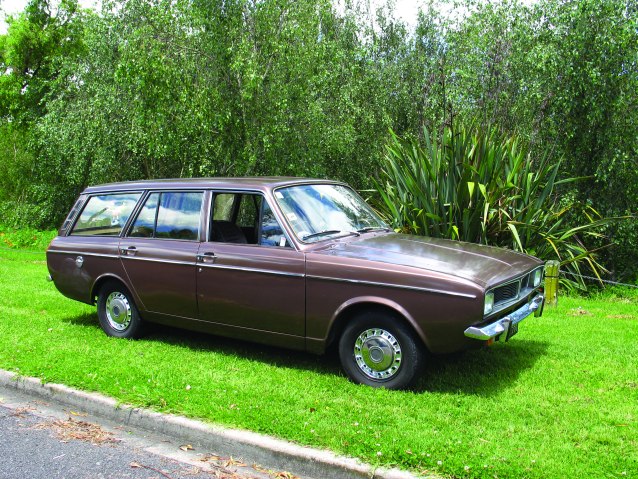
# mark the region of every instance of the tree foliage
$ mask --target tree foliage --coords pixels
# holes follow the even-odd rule
[[[8,34],[0,36],[0,58],[4,72],[0,77],[0,210],[2,221],[48,227],[59,223],[78,192],[88,184],[131,179],[180,176],[287,175],[330,177],[348,181],[360,188],[369,188],[379,175],[389,130],[424,140],[424,131],[440,134],[460,121],[505,131],[519,138],[536,166],[545,155],[554,165],[561,159],[559,178],[586,177],[583,181],[559,185],[560,193],[607,216],[635,215],[638,202],[638,10],[632,0],[541,0],[533,3],[510,0],[474,3],[468,0],[458,16],[442,15],[439,1],[423,6],[413,30],[395,18],[391,2],[372,12],[366,0],[335,2],[328,0],[105,0],[99,13],[78,11],[76,0],[31,0],[24,12],[9,20]],[[617,277],[638,278],[638,225],[635,219],[607,225],[607,234],[616,245],[603,260]],[[566,220],[578,225],[582,219],[574,215]],[[603,244],[593,238],[592,249]]]

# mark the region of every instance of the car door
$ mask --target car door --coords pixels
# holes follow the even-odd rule
[[[274,344],[285,344],[289,347],[295,347],[294,340],[285,339],[290,336],[303,337],[305,333],[305,254],[294,249],[284,233],[275,214],[264,197],[257,193],[221,193],[214,194],[208,241],[201,243],[198,259],[197,290],[200,319],[226,327],[224,332],[236,337]],[[303,348],[303,341],[299,340],[298,346]],[[264,332],[274,333],[266,338]]]
[[[136,295],[141,303],[140,307],[146,311],[167,316],[197,319],[196,280],[196,260],[199,248],[202,225],[201,216],[204,192],[200,191],[153,191],[148,195],[125,237],[121,238],[119,248],[120,258]]]

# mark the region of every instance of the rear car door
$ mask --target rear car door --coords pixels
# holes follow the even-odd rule
[[[127,233],[119,242],[119,254],[126,273],[143,310],[164,316],[197,318],[196,281],[196,259],[199,247],[202,228],[202,206],[204,202],[204,191],[151,191],[146,197]]]

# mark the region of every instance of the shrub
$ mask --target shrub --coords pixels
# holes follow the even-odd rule
[[[598,276],[606,269],[597,261],[596,251],[587,247],[586,238],[601,238],[600,228],[607,223],[591,206],[578,204],[567,196],[559,198],[557,186],[578,180],[574,178],[558,180],[559,163],[551,164],[547,155],[534,161],[514,137],[505,137],[497,129],[460,126],[454,128],[446,127],[438,136],[424,130],[422,140],[400,138],[393,132],[387,145],[377,189],[381,197],[380,210],[397,230],[415,234],[448,238],[509,248],[536,256],[544,260],[559,259],[562,268],[574,274],[589,273]],[[566,284],[584,288],[584,284],[567,279]],[[579,226],[573,227],[573,217],[578,218]]]
[[[24,228],[18,229],[6,226],[0,224],[0,249],[12,248],[13,249],[29,249],[39,251],[44,251],[58,232],[54,230],[43,231],[30,228]]]

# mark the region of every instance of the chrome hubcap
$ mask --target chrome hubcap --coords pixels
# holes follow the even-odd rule
[[[401,347],[397,339],[387,331],[379,328],[375,328],[366,330],[359,335],[355,342],[354,349],[354,355],[357,365],[364,374],[370,378],[375,379],[386,379],[390,378],[396,374],[400,367],[402,359]]]
[[[106,315],[110,326],[115,330],[122,331],[128,327],[130,323],[132,314],[131,307],[127,298],[125,295],[119,292],[113,292],[107,297],[106,304]]]

